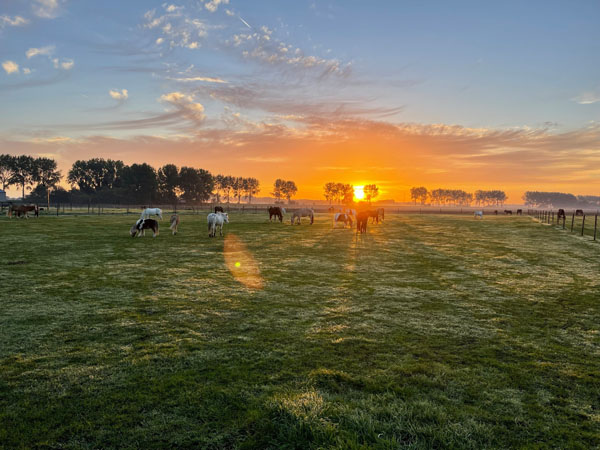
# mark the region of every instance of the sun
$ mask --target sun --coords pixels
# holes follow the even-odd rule
[[[364,198],[364,186],[362,185],[358,186],[354,186],[354,198],[357,200],[363,200]]]

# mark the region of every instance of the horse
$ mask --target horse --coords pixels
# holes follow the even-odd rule
[[[520,216],[522,215],[522,209],[517,209],[517,210],[516,214]]]
[[[566,219],[565,209],[559,209],[557,215],[557,221],[561,219],[561,218]]]
[[[347,215],[352,216],[353,216],[355,219],[357,215],[357,211],[354,209],[346,209],[345,212]]]
[[[372,218],[372,223],[376,223],[375,222],[379,223],[379,215],[378,210],[366,210],[368,211],[364,211],[368,214],[368,217]]]
[[[582,209],[577,209],[575,212],[575,216],[584,216],[584,213]]]
[[[483,219],[483,211],[479,210],[480,211],[475,211],[474,214],[474,218],[478,218],[478,217],[482,219]]]
[[[348,225],[352,228],[353,223],[350,215],[343,213],[337,213],[334,215],[333,224],[334,229],[337,224],[338,223],[343,223],[345,228],[347,224]]]
[[[269,217],[270,222],[274,216],[279,219],[280,222],[284,221],[283,220],[283,212],[284,212],[283,208],[277,206],[273,207],[268,207]]]
[[[162,221],[162,210],[159,208],[145,208],[142,212],[140,218],[141,219],[148,219],[150,215],[154,215],[158,216]]]
[[[28,212],[33,211],[35,216],[35,217],[39,217],[39,207],[36,205],[10,205],[7,212],[7,217],[12,218],[13,213],[16,213],[17,217],[24,215],[28,219]]]
[[[369,211],[362,211],[357,214],[356,218],[356,222],[357,226],[356,231],[357,235],[360,231],[361,234],[366,233],[367,229],[368,220],[371,216],[369,215]]]
[[[504,214],[507,215],[512,215],[512,210],[504,210]]]
[[[498,210],[494,210],[494,215],[498,215]]]
[[[380,215],[382,222],[384,219],[384,208],[379,208],[376,210],[378,214],[378,223],[379,221],[379,217]]]
[[[215,213],[219,212],[223,213],[224,211],[223,207],[219,206],[215,206],[214,211]]]
[[[140,219],[131,227],[130,232],[131,237],[140,237],[145,234],[145,229],[151,229],[153,232],[153,238],[159,234],[159,225],[157,221],[153,219]]]
[[[301,224],[301,218],[304,217],[310,217],[311,223],[310,221],[311,226],[314,222],[314,213],[313,209],[309,208],[301,208],[301,209],[294,211],[292,215],[291,222],[292,226],[296,221],[297,218],[297,225]]]
[[[172,230],[172,234],[175,235],[177,234],[179,221],[179,217],[177,214],[173,214],[170,219],[170,227],[168,227]]]
[[[223,236],[223,225],[229,223],[228,214],[226,213],[216,212],[218,213],[212,213],[208,214],[207,219],[208,229],[209,233],[209,237],[216,237],[216,231],[217,227],[219,228],[220,236]]]

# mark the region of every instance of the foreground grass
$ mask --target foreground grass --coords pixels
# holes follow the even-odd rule
[[[129,239],[132,216],[44,217],[38,220],[0,220],[3,256],[0,266],[0,447],[5,448],[399,448],[494,448],[498,447],[591,448],[600,446],[600,364],[599,351],[600,245],[539,224],[529,218],[487,217],[482,221],[460,216],[393,216],[358,239],[351,230],[332,230],[328,215],[319,216],[314,226],[269,224],[262,215],[233,215],[225,233],[239,239],[232,258],[241,262],[239,270],[225,263],[223,239],[208,239],[204,216],[183,216],[179,236],[170,236],[165,222],[159,238]],[[254,266],[261,288],[244,286],[247,265]]]

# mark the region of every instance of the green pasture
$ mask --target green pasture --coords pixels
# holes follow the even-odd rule
[[[329,214],[318,215],[314,225],[293,226],[269,222],[266,214],[232,214],[223,238],[208,239],[205,215],[182,214],[179,235],[169,234],[167,212],[158,237],[129,238],[128,231],[135,219],[134,214],[45,216],[29,220],[0,217],[0,448],[106,449],[119,448],[288,448],[382,448],[599,448],[600,440],[600,243],[525,217],[484,217],[441,215],[388,215],[384,224],[369,226],[367,235],[357,237],[353,230],[332,229]]]

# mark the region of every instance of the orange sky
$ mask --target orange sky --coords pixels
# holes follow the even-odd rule
[[[184,137],[145,137],[120,139],[96,136],[80,138],[52,137],[21,142],[5,142],[2,148],[11,148],[13,154],[25,153],[56,158],[65,176],[73,160],[97,157],[121,159],[126,163],[148,162],[156,168],[167,163],[194,166],[218,173],[259,178],[261,185],[260,196],[268,196],[275,178],[293,179],[299,188],[297,198],[323,199],[323,184],[329,181],[357,184],[377,184],[380,188],[380,199],[409,200],[408,190],[413,186],[459,188],[472,192],[478,189],[502,189],[508,194],[510,203],[520,203],[524,190],[558,191],[595,195],[599,195],[600,159],[600,129],[596,126],[558,135],[544,130],[514,129],[504,131],[437,125],[394,124],[380,121],[319,119],[303,118],[291,125],[284,123],[258,123],[239,131],[205,129]]]

